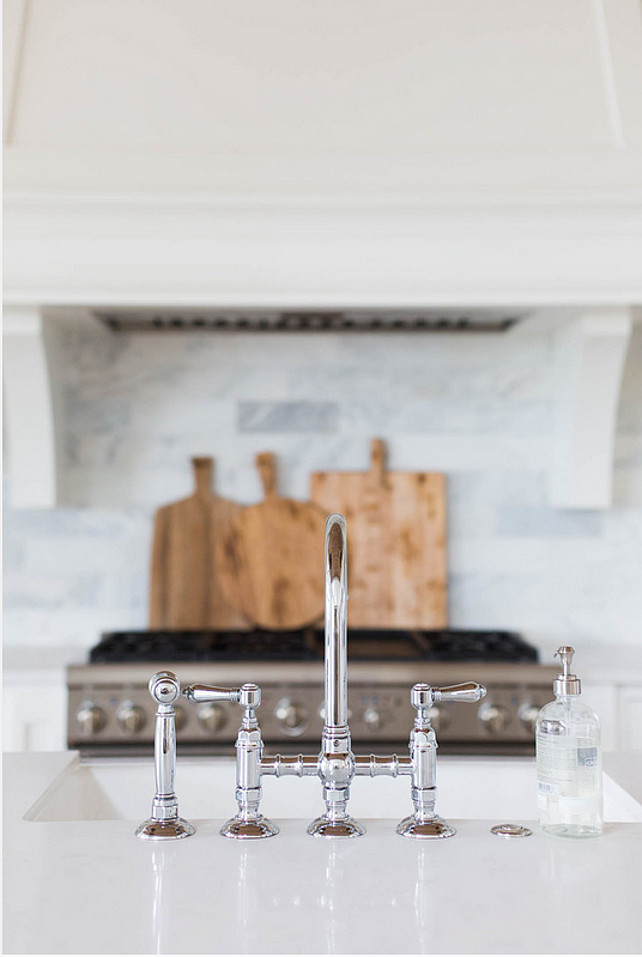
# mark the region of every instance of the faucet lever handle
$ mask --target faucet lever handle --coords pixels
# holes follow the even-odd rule
[[[434,701],[451,701],[476,702],[483,698],[486,694],[486,688],[482,685],[476,682],[471,681],[442,688],[433,688]]]
[[[198,703],[205,702],[227,701],[236,702],[240,702],[241,689],[237,688],[230,689],[201,683],[196,683],[186,687],[182,690],[182,694],[188,699]]]
[[[478,701],[486,695],[486,688],[482,685],[473,681],[440,688],[432,687],[425,683],[419,683],[414,685],[411,691],[411,702],[413,706],[419,713],[419,717],[427,718],[427,713],[434,703],[440,701],[453,701],[474,702]]]

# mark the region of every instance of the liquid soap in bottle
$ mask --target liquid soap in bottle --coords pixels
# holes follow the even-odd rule
[[[599,717],[580,699],[581,687],[580,679],[570,671],[574,648],[562,645],[555,654],[562,660],[563,671],[553,682],[555,700],[544,706],[539,713],[536,724],[536,751],[539,821],[544,831],[553,835],[567,837],[593,837],[601,834],[603,825],[602,774]]]

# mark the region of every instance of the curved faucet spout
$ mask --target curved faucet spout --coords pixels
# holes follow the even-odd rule
[[[331,514],[326,523],[325,546],[325,717],[318,763],[318,773],[323,785],[326,812],[309,826],[308,833],[314,836],[332,837],[355,837],[365,833],[364,827],[348,815],[347,810],[351,782],[355,773],[355,758],[352,752],[347,703],[347,579],[346,524],[343,515]]]
[[[334,729],[347,727],[347,589],[346,522],[342,515],[332,513],[326,521],[325,552],[325,686],[326,710],[325,727]]]

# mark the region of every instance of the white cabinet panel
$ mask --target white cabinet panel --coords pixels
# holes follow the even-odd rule
[[[57,751],[66,749],[66,724],[67,692],[62,674],[33,678],[10,676],[5,672],[3,694],[3,751]]]
[[[618,751],[621,747],[619,729],[618,698],[618,688],[612,684],[599,685],[582,681],[582,697],[585,703],[595,711],[600,719],[603,751]]]
[[[622,731],[621,740],[621,746],[623,750],[634,749],[642,749],[642,685],[620,689],[620,719]]]

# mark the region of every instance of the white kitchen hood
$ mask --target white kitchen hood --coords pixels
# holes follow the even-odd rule
[[[77,308],[98,327],[97,317],[113,329],[332,330],[496,331],[519,336],[544,320],[556,338],[559,426],[550,500],[561,507],[593,508],[609,505],[614,417],[632,318],[642,302],[642,27],[639,0],[448,0],[413,0],[408,4],[343,0],[321,5],[253,0],[240,7],[223,0],[128,4],[125,29],[119,5],[14,1],[6,5],[4,277],[6,391],[16,506],[55,504],[54,423],[45,332],[56,316]]]

